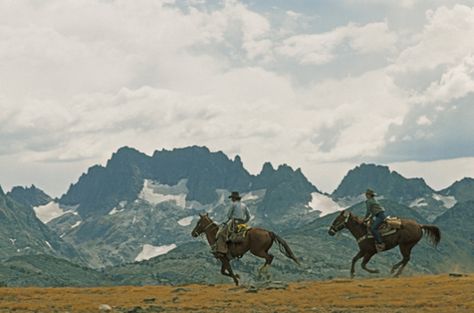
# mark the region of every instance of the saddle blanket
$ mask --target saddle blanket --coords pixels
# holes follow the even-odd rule
[[[231,232],[229,236],[229,241],[236,243],[238,243],[242,242],[245,238],[248,232],[251,228],[246,224],[237,224],[235,230],[235,232]]]

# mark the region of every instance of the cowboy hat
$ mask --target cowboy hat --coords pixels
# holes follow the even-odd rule
[[[239,192],[235,191],[234,190],[228,198],[233,199],[235,199],[240,200],[241,198],[239,194]]]
[[[371,189],[367,189],[365,193],[366,195],[377,196],[377,194]]]

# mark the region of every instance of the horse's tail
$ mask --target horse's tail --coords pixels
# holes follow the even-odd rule
[[[291,259],[296,263],[299,265],[301,265],[285,240],[280,237],[276,234],[272,232],[270,232],[270,234],[273,240],[277,242],[279,246],[279,250],[286,256]]]
[[[421,225],[421,227],[424,232],[435,247],[438,245],[441,239],[441,234],[440,230],[437,226],[433,225]]]

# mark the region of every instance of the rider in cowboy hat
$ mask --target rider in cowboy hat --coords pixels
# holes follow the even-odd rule
[[[225,254],[227,254],[227,241],[229,232],[234,231],[234,227],[239,224],[243,224],[247,223],[250,219],[250,215],[249,211],[247,207],[244,203],[240,202],[241,198],[238,192],[233,191],[229,197],[231,199],[232,203],[227,214],[227,220],[221,226],[216,236],[217,241],[215,247],[215,252]]]
[[[367,210],[364,221],[368,221],[375,217],[375,221],[371,224],[370,229],[374,236],[376,242],[376,246],[377,252],[383,251],[385,249],[385,245],[382,240],[378,227],[384,222],[385,218],[384,207],[383,209],[374,197],[378,195],[372,190],[368,188],[365,193],[366,199],[367,197],[366,204],[366,208]]]

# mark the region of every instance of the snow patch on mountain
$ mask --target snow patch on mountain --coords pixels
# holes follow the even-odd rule
[[[33,209],[37,217],[45,224],[52,220],[65,214],[69,213],[77,215],[77,212],[75,212],[76,206],[65,206],[53,201],[52,201],[44,205],[33,207]]]
[[[428,206],[428,203],[427,203],[425,198],[417,198],[409,204],[409,207],[413,208],[414,207],[421,207]]]
[[[251,191],[247,193],[243,194],[241,201],[243,202],[254,201],[261,199],[265,196],[265,194],[266,190],[264,189],[260,190]]]
[[[453,207],[457,202],[457,201],[454,196],[445,196],[437,194],[433,194],[432,196],[434,200],[440,201],[443,202],[444,207],[448,208],[448,209]]]
[[[316,211],[320,211],[321,212],[320,217],[330,214],[341,210],[344,209],[338,205],[340,204],[337,203],[329,197],[323,194],[317,192],[313,192],[312,194],[311,192],[312,199],[308,204],[309,209],[310,207],[310,212]]]
[[[143,188],[139,195],[139,199],[146,201],[149,203],[154,205],[165,202],[174,201],[178,207],[186,208],[186,197],[188,190],[186,186],[187,180],[185,179],[180,180],[177,185],[171,186],[165,184],[161,184],[157,182],[151,180],[145,179],[144,181]]]
[[[150,259],[157,256],[165,254],[174,249],[177,247],[175,244],[166,245],[158,246],[154,246],[149,244],[145,244],[144,246],[143,244],[142,250],[137,256],[134,261],[141,261]]]
[[[117,213],[119,213],[125,210],[123,209],[117,209],[117,207],[115,207],[107,214],[109,215],[113,215]]]
[[[183,218],[178,221],[177,223],[181,226],[189,226],[194,218],[194,216],[190,216]]]
[[[50,243],[47,241],[45,241],[46,245],[52,250],[54,250]]]
[[[79,226],[82,222],[83,221],[77,221],[75,224],[71,225],[71,229],[73,229]]]

